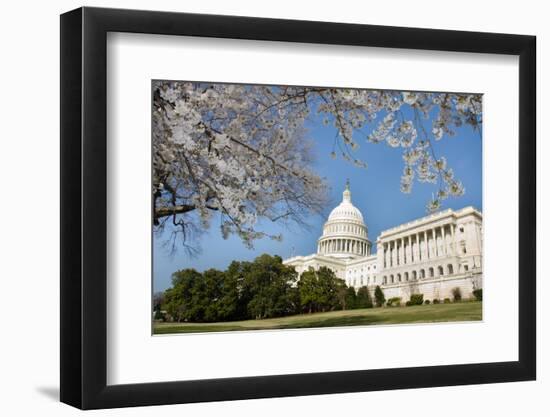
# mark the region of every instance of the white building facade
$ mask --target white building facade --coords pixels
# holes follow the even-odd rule
[[[452,298],[452,289],[459,287],[463,298],[473,298],[472,291],[482,287],[482,256],[483,240],[482,213],[471,206],[456,211],[449,209],[383,231],[376,240],[376,254],[371,253],[372,244],[368,237],[368,230],[361,212],[352,204],[349,183],[343,193],[343,201],[333,209],[323,227],[323,234],[318,240],[317,253],[307,256],[297,256],[283,261],[287,265],[294,266],[299,275],[310,268],[317,269],[324,266],[334,271],[337,277],[345,280],[347,285],[357,288],[366,286],[373,290],[378,285],[383,289],[386,299],[393,297],[401,297],[403,302],[409,300],[411,294],[424,294],[424,300]]]

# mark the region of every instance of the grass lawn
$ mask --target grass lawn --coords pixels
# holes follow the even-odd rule
[[[362,309],[298,315],[262,320],[252,320],[229,322],[203,323],[154,323],[154,334],[187,333],[227,331],[262,330],[300,328],[317,328],[339,326],[374,325],[462,321],[478,321],[482,319],[482,302],[462,302],[460,303],[382,308]]]

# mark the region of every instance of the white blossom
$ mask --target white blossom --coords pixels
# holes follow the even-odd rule
[[[160,230],[168,219],[185,234],[209,227],[215,214],[220,217],[221,236],[238,235],[248,245],[263,237],[277,238],[258,229],[259,218],[303,224],[312,213],[320,213],[326,204],[326,182],[313,170],[312,145],[303,126],[313,113],[319,115],[326,129],[337,129],[338,146],[329,154],[334,160],[337,148],[343,158],[361,169],[368,164],[353,155],[359,147],[360,140],[402,148],[404,165],[400,186],[402,192],[410,194],[414,180],[440,185],[428,208],[440,207],[441,201],[449,196],[462,195],[465,191],[443,157],[436,157],[431,141],[454,135],[456,127],[467,124],[477,128],[481,123],[482,95],[471,94],[407,92],[309,87],[240,85],[187,82],[172,82],[156,81],[153,86],[153,191],[156,223]],[[425,129],[422,122],[435,113],[430,128]]]

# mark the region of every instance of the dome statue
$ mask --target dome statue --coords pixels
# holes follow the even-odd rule
[[[368,239],[368,229],[364,222],[362,212],[352,204],[350,187],[348,179],[343,195],[342,202],[331,211],[327,221],[323,227],[323,233],[318,242],[318,254],[328,256],[340,258],[354,258],[370,255],[371,243]]]

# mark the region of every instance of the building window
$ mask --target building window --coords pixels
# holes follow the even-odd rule
[[[448,270],[448,274],[451,275],[453,274],[453,266],[452,264],[448,264],[447,268]]]
[[[407,272],[404,273],[405,281],[409,281],[409,273]]]
[[[469,268],[468,265],[464,265],[464,271],[467,272],[468,272]]]
[[[387,284],[387,276],[384,276],[383,279],[383,283],[384,285]]]
[[[415,271],[412,272],[412,277],[413,281],[416,281],[417,279],[417,272]]]
[[[429,277],[434,277],[434,271],[433,267],[430,267],[429,270]]]
[[[390,281],[393,285],[394,281],[394,275],[392,275],[394,274],[390,275]]]
[[[401,282],[401,274],[397,274],[397,278],[398,282]]]
[[[422,269],[420,271],[420,279],[424,279],[425,277],[425,271],[426,270]]]
[[[443,276],[444,274],[444,270],[442,266],[439,266],[438,268],[438,272],[439,276]]]

